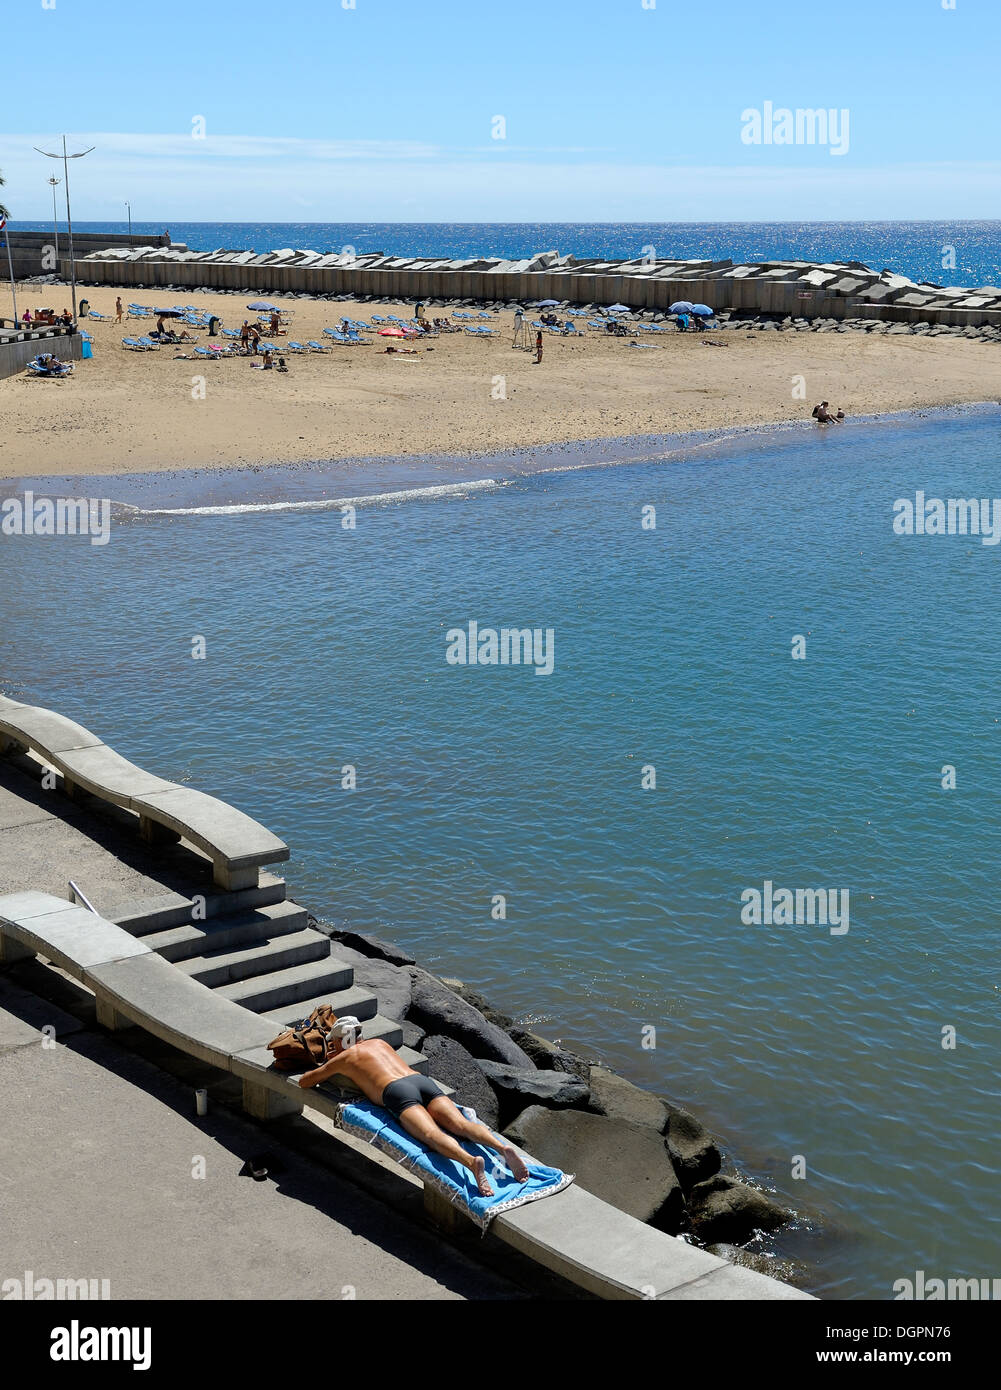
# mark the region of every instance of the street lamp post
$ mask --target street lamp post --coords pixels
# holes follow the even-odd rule
[[[63,160],[65,184],[69,249],[69,253],[71,264],[71,287],[73,320],[75,325],[77,318],[77,311],[75,269],[75,260],[73,242],[68,171],[68,160],[81,158],[90,153],[95,147],[71,155],[67,153],[65,134],[62,138],[62,154],[43,151],[36,147],[36,151],[48,157]]]
[[[54,238],[54,249],[57,266],[58,264],[58,228],[56,198],[56,188],[62,181],[53,176],[48,181],[52,188],[53,204]]]
[[[132,245],[132,229],[131,206],[127,200],[126,205],[128,212],[129,241],[130,249]]]

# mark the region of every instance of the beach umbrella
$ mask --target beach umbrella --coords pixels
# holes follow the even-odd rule
[[[558,307],[560,301],[553,299],[545,299],[547,300],[539,301],[537,307],[541,308]]]
[[[379,335],[383,336],[398,337],[402,338],[407,336],[403,329],[396,327],[392,328],[384,328],[379,330]]]
[[[250,310],[264,312],[280,312],[279,307],[268,302],[262,300],[249,303],[246,307]]]
[[[168,318],[177,318],[184,317],[186,311],[175,309],[154,309],[153,312],[157,317]]]
[[[714,317],[714,311],[708,306],[704,304],[694,304],[692,308],[691,312],[701,317]]]
[[[689,301],[678,301],[670,306],[669,312],[673,314],[688,313],[694,312],[694,305]]]
[[[630,312],[629,307],[621,303],[617,303],[609,307],[604,311],[607,313],[626,313]]]

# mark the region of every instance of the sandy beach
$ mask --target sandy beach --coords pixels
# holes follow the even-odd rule
[[[388,355],[380,337],[369,347],[334,347],[325,355],[287,356],[289,374],[253,370],[248,359],[213,361],[180,357],[208,340],[202,331],[194,344],[143,353],[124,351],[120,339],[152,329],[153,321],[84,322],[94,341],[94,355],[64,381],[33,381],[22,375],[0,382],[4,448],[0,478],[150,472],[197,467],[214,468],[336,459],[495,451],[573,441],[808,419],[813,405],[824,397],[852,416],[997,399],[1001,354],[996,344],[959,339],[841,333],[767,333],[730,330],[698,335],[637,335],[652,351],[590,331],[576,340],[545,335],[542,364],[529,352],[512,350],[513,312],[489,317],[499,335],[488,340],[448,334],[417,345],[417,356]],[[294,311],[292,339],[319,339],[345,315],[369,321],[373,312],[412,317],[411,307],[274,298]],[[155,304],[189,303],[217,314],[227,329],[256,318],[236,296],[189,291],[142,296]],[[18,309],[69,304],[68,289],[23,286]],[[114,316],[114,289],[78,290],[99,311]],[[805,400],[792,396],[796,377],[805,379]]]

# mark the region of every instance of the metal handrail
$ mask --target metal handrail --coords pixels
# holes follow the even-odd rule
[[[98,915],[97,910],[79,887],[73,880],[69,880],[68,885],[75,898],[79,900],[91,913]]]

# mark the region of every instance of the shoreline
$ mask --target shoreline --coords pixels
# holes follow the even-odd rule
[[[254,512],[333,508],[349,501],[369,503],[502,486],[527,478],[656,462],[668,464],[698,457],[721,457],[728,451],[753,444],[802,443],[821,432],[812,421],[784,419],[656,434],[559,441],[544,446],[447,454],[369,455],[322,460],[275,461],[269,464],[171,468],[113,473],[59,472],[0,476],[0,499],[30,490],[47,495],[72,495],[84,483],[87,496],[103,496],[111,478],[120,484],[111,506],[140,515],[221,515]],[[909,427],[924,422],[960,421],[1001,412],[1001,401],[985,400],[877,412],[850,418],[841,428]],[[313,495],[322,485],[348,488],[344,496]],[[563,461],[552,463],[552,455],[566,455]]]
[[[809,411],[821,398],[843,408],[851,421],[997,400],[997,341],[961,336],[870,332],[858,327],[816,332],[787,324],[735,321],[704,334],[667,332],[651,341],[641,332],[619,338],[587,328],[576,336],[545,335],[543,361],[512,347],[514,318],[509,308],[489,311],[494,337],[477,338],[458,331],[420,342],[414,355],[387,355],[374,331],[370,347],[334,345],[327,353],[291,354],[287,342],[324,340],[323,330],[343,317],[413,316],[413,307],[282,298],[274,300],[294,313],[288,336],[275,340],[290,369],[284,374],[253,370],[253,358],[210,360],[190,355],[205,338],[148,352],[123,350],[122,338],[151,325],[147,320],[82,322],[93,339],[93,355],[62,381],[30,381],[23,374],[0,381],[0,405],[7,423],[4,478],[124,476],[196,470],[212,472],[363,464],[370,471],[409,462],[431,470],[443,458],[456,470],[488,457],[526,458],[561,450],[608,448],[608,441],[642,440],[645,453],[695,434],[813,425]],[[235,296],[191,291],[190,299],[231,329],[250,314]],[[26,306],[61,305],[62,287],[36,287],[22,292]],[[113,311],[116,289],[90,291],[94,310]],[[449,312],[429,305],[428,318]]]

